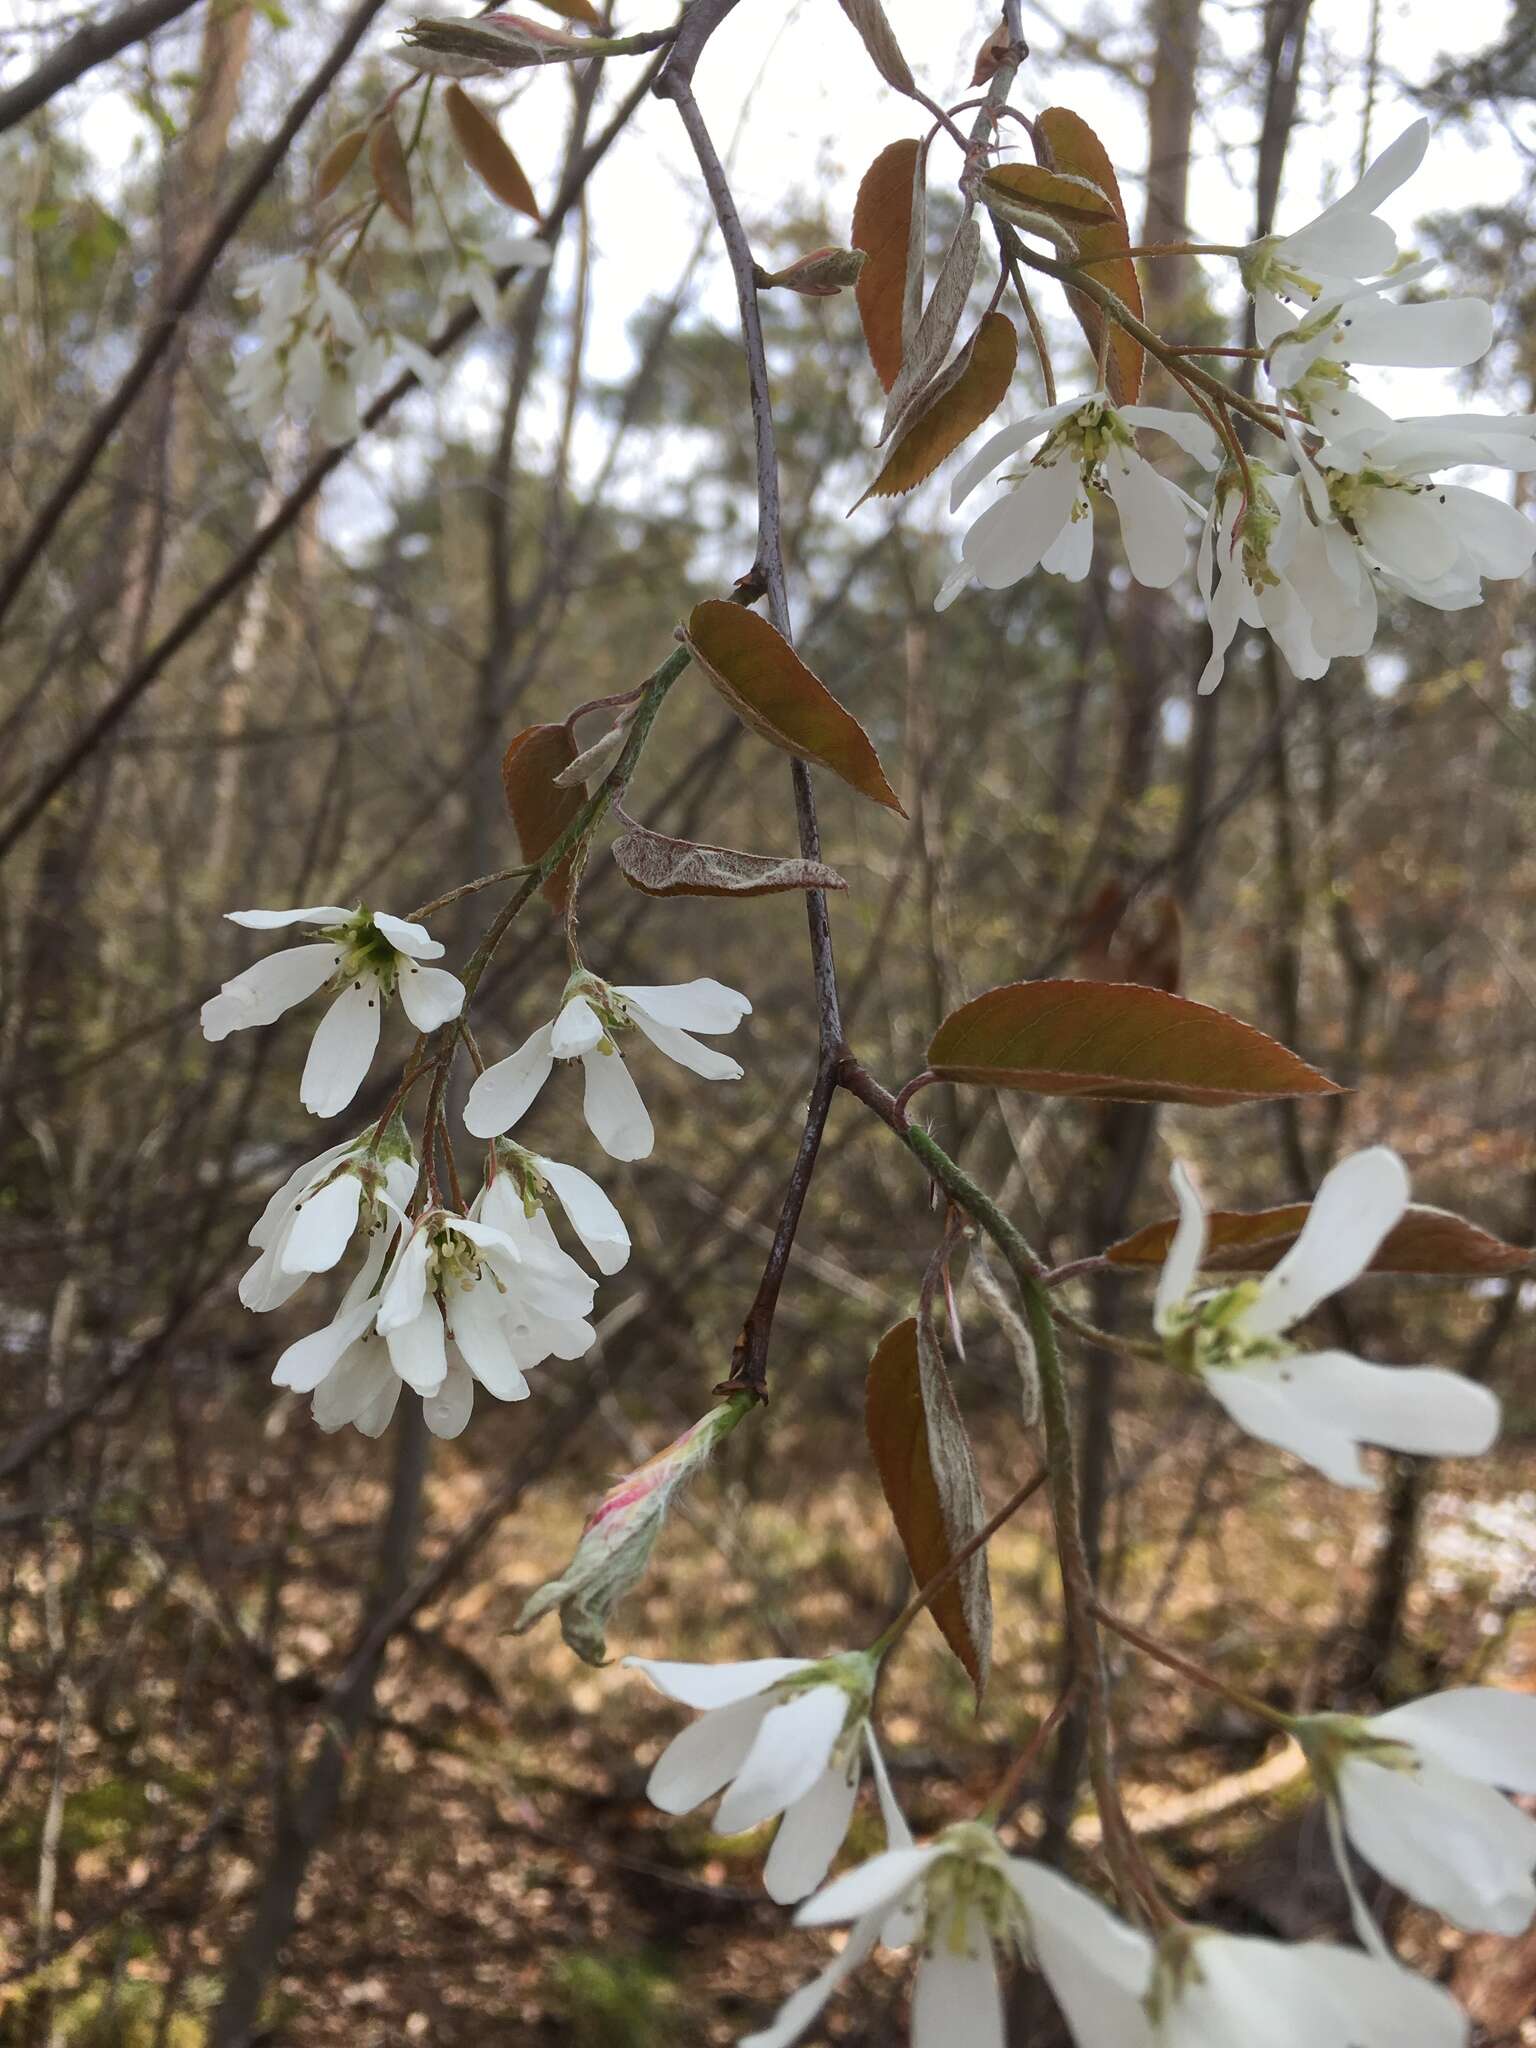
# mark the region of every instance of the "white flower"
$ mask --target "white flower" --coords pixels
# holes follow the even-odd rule
[[[366,1074],[378,1041],[382,1004],[396,991],[409,1020],[422,1032],[432,1031],[460,1014],[465,989],[452,973],[420,963],[440,957],[445,949],[420,925],[381,913],[328,904],[292,909],[228,912],[231,922],[261,931],[303,923],[320,929],[320,940],[273,954],[227,982],[201,1008],[204,1037],[217,1043],[234,1031],[267,1025],[328,983],[340,991],[315,1033],[301,1081],[301,1102],[314,1114],[328,1118],[347,1108]]]
[[[736,1061],[697,1042],[690,1032],[721,1035],[733,1032],[752,1006],[746,997],[710,978],[669,986],[610,986],[581,969],[569,980],[556,1019],[536,1029],[518,1050],[477,1077],[467,1099],[463,1120],[473,1135],[488,1138],[510,1130],[536,1098],[556,1059],[580,1059],[584,1072],[584,1114],[589,1129],[611,1158],[634,1161],[648,1156],[654,1143],[653,1126],[615,1040],[632,1026],[669,1058],[709,1080],[739,1079],[743,1071]]]
[[[877,1664],[866,1652],[815,1661],[780,1658],[712,1666],[626,1657],[668,1697],[702,1710],[701,1718],[676,1736],[653,1768],[646,1793],[665,1813],[685,1813],[727,1786],[714,1823],[718,1833],[737,1833],[782,1813],[764,1873],[765,1888],[780,1904],[801,1900],[821,1883],[847,1831],[860,1781],[863,1749],[867,1746],[889,1845],[906,1848],[910,1842],[869,1717]]]
[[[1091,1897],[1049,1872],[1028,1866],[1031,1945],[1080,2048],[1464,2048],[1467,2020],[1449,1994],[1392,1961],[1317,1942],[1288,1945],[1182,1925],[1169,1929],[1157,1943],[1127,1926]]]
[[[1500,1406],[1490,1391],[1459,1375],[1434,1368],[1383,1367],[1339,1351],[1302,1352],[1285,1334],[1320,1303],[1363,1273],[1408,1204],[1408,1179],[1400,1158],[1385,1147],[1374,1147],[1341,1162],[1322,1182],[1296,1243],[1262,1279],[1203,1294],[1192,1291],[1207,1241],[1206,1211],[1188,1170],[1176,1162],[1171,1175],[1181,1214],[1157,1287],[1154,1321],[1172,1363],[1197,1374],[1228,1413],[1247,1433],[1299,1456],[1338,1484],[1357,1489],[1375,1486],[1358,1459],[1362,1442],[1425,1455],[1475,1455],[1487,1450],[1497,1433]]]
[[[1274,474],[1257,461],[1250,463],[1255,497],[1245,502],[1237,472],[1224,470],[1218,480],[1197,552],[1197,583],[1207,609],[1213,637],[1213,650],[1198,683],[1199,694],[1209,694],[1222,679],[1225,657],[1240,623],[1269,630],[1295,676],[1314,679],[1326,671],[1332,651],[1320,645],[1310,602],[1312,579],[1290,573],[1306,516],[1296,478]]]
[[[994,590],[1014,583],[1038,566],[1077,582],[1086,576],[1092,557],[1093,525],[1089,488],[1104,490],[1116,506],[1130,570],[1137,581],[1160,589],[1175,581],[1187,564],[1186,517],[1200,507],[1138,454],[1134,429],[1144,426],[1167,434],[1204,466],[1214,469],[1219,445],[1213,429],[1196,415],[1143,406],[1115,407],[1100,393],[1059,404],[993,436],[955,477],[951,493],[952,512],[1000,464],[1044,435],[1043,444],[1023,471],[1008,479],[1014,487],[994,502],[969,529],[961,545],[962,560],[942,589],[936,607],[944,610],[970,579]]]
[[[443,277],[439,295],[444,303],[457,296],[468,296],[474,303],[483,323],[491,329],[499,325],[502,290],[497,275],[514,264],[522,271],[548,267],[553,256],[549,244],[537,236],[501,234],[478,246],[462,238],[455,251],[454,260]]]
[[[1271,382],[1310,416],[1314,397],[1325,397],[1330,387],[1348,390],[1345,366],[1460,368],[1479,360],[1493,343],[1492,310],[1485,301],[1468,296],[1402,304],[1372,290],[1329,301],[1309,313],[1272,342],[1266,364]]]
[[[1416,172],[1428,147],[1429,123],[1421,118],[1373,161],[1356,185],[1306,225],[1286,236],[1273,236],[1250,246],[1242,260],[1243,279],[1255,300],[1259,343],[1266,348],[1291,322],[1286,300],[1309,304],[1327,296],[1341,299],[1363,280],[1387,274],[1397,258],[1397,242],[1393,230],[1376,216],[1376,209]]]
[[[389,1210],[400,1212],[414,1191],[418,1165],[399,1122],[371,1152],[369,1134],[344,1141],[301,1165],[272,1196],[247,1239],[260,1255],[240,1281],[239,1296],[245,1307],[263,1313],[285,1304],[310,1275],[336,1267],[361,1222],[371,1233],[382,1227]]]
[[[358,388],[375,380],[383,364],[378,342],[371,341],[365,321],[337,276],[323,264],[302,256],[286,256],[247,267],[235,289],[238,296],[258,299],[257,338],[241,354],[229,387],[232,402],[249,413],[257,425],[269,425],[298,414],[313,414],[317,430],[331,443],[345,442],[358,432]]]
[[[499,1401],[521,1401],[530,1395],[526,1373],[557,1348],[561,1357],[579,1356],[595,1339],[586,1317],[596,1286],[558,1247],[533,1239],[523,1248],[507,1233],[480,1220],[433,1208],[411,1223],[402,1217],[399,1240],[380,1283],[387,1239],[381,1233],[331,1323],[287,1348],[274,1371],[274,1383],[299,1392],[315,1392],[315,1417],[325,1429],[376,1420],[382,1430],[392,1413],[402,1382],[422,1397],[428,1426],[439,1436],[457,1436],[470,1418],[475,1381]]]
[[[1374,1945],[1380,1938],[1356,1891],[1339,1824],[1360,1855],[1389,1882],[1463,1929],[1513,1935],[1524,1932],[1536,1914],[1536,1823],[1493,1788],[1536,1794],[1536,1697],[1475,1686],[1432,1696],[1366,1719],[1324,1714],[1301,1721],[1295,1728],[1328,1798],[1337,1859],[1350,1892],[1361,1937]]]

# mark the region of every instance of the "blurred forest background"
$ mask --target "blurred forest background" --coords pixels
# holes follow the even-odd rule
[[[603,1290],[601,1345],[433,1452],[418,1528],[396,1511],[395,1437],[324,1436],[268,1376],[324,1290],[256,1320],[235,1299],[247,1230],[274,1184],[321,1142],[294,1085],[311,1016],[206,1047],[197,1005],[254,954],[225,908],[363,898],[398,911],[514,857],[495,764],[515,730],[636,682],[667,653],[676,620],[750,564],[753,508],[745,381],[711,226],[682,182],[672,205],[698,246],[665,275],[604,224],[624,163],[582,157],[639,78],[637,59],[497,82],[489,97],[536,178],[559,258],[462,344],[449,386],[390,407],[360,453],[331,462],[297,423],[256,439],[227,400],[241,263],[297,245],[317,163],[401,76],[386,50],[410,9],[138,0],[110,14],[11,0],[0,43],[0,556],[31,571],[4,591],[0,736],[0,2041],[63,2048],[518,2042],[633,2048],[731,2043],[825,1952],[760,1891],[761,1840],[663,1820],[642,1798],[647,1766],[682,1717],[630,1673],[578,1665],[554,1631],[506,1632],[605,1484],[704,1409],[757,1282],[815,1059],[815,1016],[800,900],[652,902],[596,855],[581,910],[592,963],[621,982],[717,975],[752,996],[738,1088],[712,1091],[654,1060],[640,1076],[661,1133],[653,1160],[602,1172],[636,1237],[634,1262]],[[1045,576],[931,612],[955,543],[940,487],[843,517],[869,476],[875,392],[851,300],[766,296],[801,647],[875,738],[912,822],[823,789],[826,855],[851,884],[832,904],[852,1043],[895,1086],[947,1007],[991,983],[1053,970],[1159,981],[1264,1025],[1354,1090],[1320,1106],[1160,1112],[929,1093],[935,1129],[1059,1261],[1162,1215],[1175,1142],[1229,1207],[1306,1197],[1339,1151],[1385,1138],[1409,1159],[1416,1190],[1522,1245],[1536,1237],[1536,806],[1530,590],[1503,583],[1482,610],[1390,614],[1372,656],[1298,687],[1265,645],[1238,651],[1217,696],[1192,696],[1207,641],[1192,596],[1131,587],[1106,532],[1085,591]],[[1501,1449],[1466,1469],[1381,1460],[1382,1493],[1347,1497],[1232,1432],[1211,1403],[1078,1353],[1089,1530],[1115,1604],[1278,1703],[1369,1703],[1482,1675],[1536,1687],[1536,1390],[1522,1282],[1369,1282],[1337,1311],[1367,1354],[1453,1364],[1498,1386],[1508,1409]],[[1116,107],[1127,201],[1152,240],[1239,201],[1251,232],[1310,212],[1321,152],[1345,171],[1417,111],[1515,166],[1519,189],[1441,213],[1433,165],[1405,198],[1453,287],[1497,294],[1500,340],[1462,396],[1521,411],[1536,403],[1531,211],[1536,9],[1491,10],[1487,47],[1442,58],[1430,0],[1344,11],[1296,0],[1066,0],[1034,9],[1020,101]],[[773,1338],[774,1391],[688,1501],[609,1639],[616,1652],[707,1658],[828,1651],[870,1639],[905,1596],[905,1568],[862,1443],[863,1369],[881,1332],[909,1312],[939,1225],[898,1147],[839,1102]],[[1294,1936],[1346,1927],[1316,1818],[1253,1724],[1131,1662],[1116,1666],[1130,1809],[1174,1898],[1225,1925]],[[1061,1647],[1042,1507],[997,1546],[998,1663],[982,1715],[934,1631],[908,1639],[884,1711],[899,1789],[919,1829],[974,1809],[1054,1699]],[[629,801],[658,830],[791,852],[785,765],[695,684],[673,695]],[[1536,2042],[1536,1941],[1465,1940],[1399,1911],[1403,1951],[1456,1986],[1488,2043]],[[739,9],[699,77],[700,98],[790,32],[896,135],[914,132],[827,0]],[[1007,1338],[967,1282],[961,1394],[995,1501],[1034,1463]],[[830,142],[823,162],[786,153],[773,209],[744,204],[764,264],[846,237],[857,153]],[[540,904],[502,950],[477,1028],[498,1055],[548,1013],[565,973],[559,928]],[[1011,1825],[1080,1873],[1095,1868],[1071,1740],[1043,1759]],[[891,7],[911,53],[943,49],[942,95],[961,97],[991,9]],[[1234,339],[1193,266],[1151,272],[1154,310],[1180,334]],[[410,259],[383,253],[352,279],[363,302],[425,332],[432,312]],[[897,1967],[828,2014],[829,2040],[891,2041],[903,1991]],[[570,1092],[540,1101],[529,1142],[592,1165]],[[282,125],[348,26],[367,36],[290,144]],[[147,335],[172,336],[111,434],[95,431]],[[1100,1325],[1145,1320],[1144,1278],[1095,1282]],[[478,935],[473,901],[433,924],[460,958]],[[227,248],[216,232],[251,178],[256,195]],[[1058,2039],[1023,1993],[1019,2040]],[[636,148],[676,119],[645,103]]]

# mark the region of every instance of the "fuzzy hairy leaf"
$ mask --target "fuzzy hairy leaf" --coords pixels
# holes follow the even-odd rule
[[[887,146],[875,159],[860,184],[853,216],[851,243],[867,257],[855,291],[869,356],[883,387],[889,392],[900,371],[905,336],[916,323],[915,302],[920,294],[925,200],[920,144],[908,138]]]
[[[1126,253],[1130,246],[1127,221],[1113,165],[1097,135],[1081,117],[1064,108],[1048,108],[1038,116],[1034,130],[1036,151],[1047,169],[1083,180],[1113,202],[1114,218],[1073,227],[1081,266],[1116,295],[1138,319],[1144,310],[1135,261]],[[1110,397],[1117,404],[1133,403],[1140,394],[1144,372],[1144,353],[1140,344],[1116,323],[1110,336],[1105,380]],[[1105,315],[1097,303],[1080,292],[1068,290],[1069,300],[1097,359],[1103,336]]]
[[[915,80],[879,0],[838,0],[843,11],[858,32],[873,63],[882,78],[896,90],[903,93],[915,93]]]
[[[907,815],[886,778],[869,736],[766,619],[730,601],[709,599],[694,607],[685,632],[691,651],[709,680],[747,725],[776,746],[798,758],[823,765],[872,801]]]
[[[574,740],[562,724],[533,725],[517,735],[507,747],[501,766],[506,799],[524,861],[535,862],[541,859],[584,806],[586,795],[584,788],[559,788],[553,779],[577,758]],[[571,882],[571,862],[563,861],[542,884],[542,894],[561,915],[568,907]]]
[[[947,1374],[931,1340],[920,1345],[918,1320],[910,1318],[885,1334],[870,1363],[866,1392],[866,1428],[881,1485],[917,1585],[930,1581],[983,1524],[985,1515],[975,1461]],[[992,1609],[984,1547],[938,1593],[930,1604],[931,1615],[973,1682],[979,1703],[985,1688],[991,1661]]]
[[[1530,1249],[1512,1245],[1456,1214],[1427,1205],[1412,1205],[1380,1245],[1367,1270],[1390,1273],[1460,1277],[1499,1277],[1525,1269],[1536,1256]],[[1295,1203],[1252,1212],[1212,1211],[1208,1218],[1209,1239],[1204,1268],[1211,1271],[1264,1271],[1273,1266],[1295,1241],[1310,1211],[1310,1204]],[[1179,1219],[1170,1217],[1148,1225],[1106,1249],[1105,1257],[1122,1266],[1160,1266],[1165,1258]]]
[[[973,336],[951,366],[924,393],[879,474],[853,508],[870,497],[899,497],[924,480],[1002,403],[1011,384],[1017,360],[1017,336],[1009,320],[999,312],[986,313]]]
[[[757,896],[811,889],[845,892],[848,883],[831,867],[799,857],[769,856],[675,838],[635,826],[612,844],[612,855],[623,876],[636,889],[653,896]]]
[[[1113,1101],[1170,1102],[1215,1107],[1243,1102],[1339,1093],[1338,1085],[1263,1032],[1213,1007],[1143,985],[1067,979],[1024,982],[993,989],[956,1010],[942,1024],[928,1047],[927,1064],[940,1078],[1044,1094]]]
[[[942,366],[957,332],[976,274],[980,250],[980,225],[969,214],[958,226],[945,255],[932,293],[904,350],[900,372],[889,394],[879,439],[882,444],[905,419]]]
[[[455,84],[448,87],[444,96],[452,129],[465,159],[494,196],[537,221],[542,217],[529,181],[491,116]]]

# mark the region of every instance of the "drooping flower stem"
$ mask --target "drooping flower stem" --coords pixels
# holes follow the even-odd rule
[[[958,1206],[981,1225],[1006,1259],[1019,1286],[1038,1363],[1046,1460],[1075,1687],[1081,1695],[1087,1725],[1089,1774],[1102,1824],[1105,1853],[1126,1908],[1139,1900],[1154,1923],[1169,1924],[1173,1919],[1130,1827],[1120,1802],[1113,1764],[1107,1682],[1095,1614],[1096,1592],[1081,1529],[1071,1411],[1049,1294],[1042,1279],[1048,1269],[1023,1235],[986,1192],[922,1128],[909,1122],[890,1094],[849,1054],[843,1061],[839,1080],[887,1123]]]
[[[1224,1680],[1197,1662],[1171,1649],[1111,1612],[1095,1600],[1092,1611],[1097,1620],[1146,1655],[1206,1690],[1222,1696],[1250,1715],[1268,1722],[1287,1733],[1294,1732],[1295,1721],[1293,1717]]]

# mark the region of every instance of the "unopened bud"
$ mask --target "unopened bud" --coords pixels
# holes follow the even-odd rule
[[[705,1415],[678,1438],[611,1488],[584,1526],[574,1554],[565,1571],[533,1592],[513,1626],[513,1633],[523,1633],[551,1609],[558,1607],[564,1640],[586,1663],[606,1663],[606,1623],[611,1612],[642,1576],[678,1490],[707,1462],[715,1447],[733,1429],[753,1403],[750,1395],[738,1395]]]
[[[865,253],[860,250],[835,246],[827,246],[802,255],[780,271],[772,273],[758,272],[757,282],[760,289],[786,288],[805,296],[832,296],[856,284],[866,260]]]

